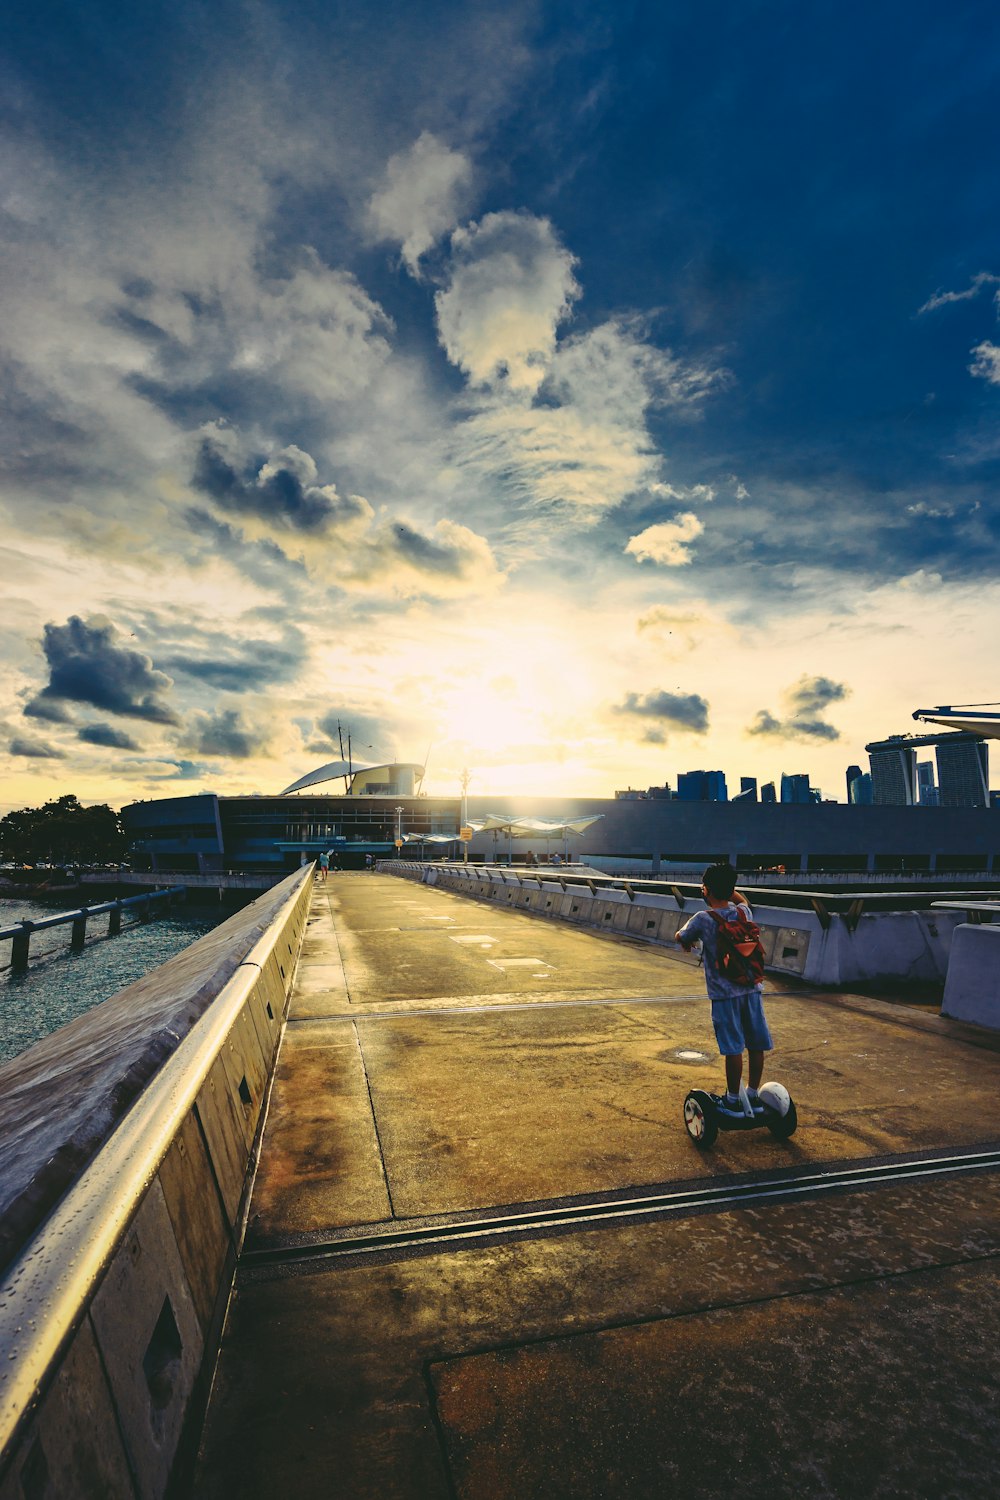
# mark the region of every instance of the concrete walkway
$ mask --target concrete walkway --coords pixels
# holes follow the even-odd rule
[[[905,1006],[768,985],[767,1007],[777,1049],[769,1073],[787,1084],[799,1105],[799,1133],[780,1144],[765,1131],[723,1135],[709,1154],[690,1143],[680,1117],[686,1090],[721,1083],[701,971],[685,956],[496,909],[400,879],[360,873],[318,883],[273,1093],[245,1248],[228,1321],[194,1489],[196,1497],[399,1497],[404,1500],[531,1500],[536,1497],[654,1497],[746,1491],[777,1497],[992,1497],[999,1458],[1000,1173],[984,1164],[959,1171],[961,1156],[1000,1145],[996,1116],[1000,1055],[996,1038]],[[808,1187],[807,1178],[937,1157],[944,1169],[926,1177]],[[755,1193],[792,1177],[806,1190],[771,1202]]]

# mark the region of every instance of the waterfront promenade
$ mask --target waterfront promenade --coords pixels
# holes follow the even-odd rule
[[[736,1491],[784,1496],[992,1496],[1000,1448],[998,1317],[1000,1310],[1000,1172],[975,1156],[999,1147],[1000,1038],[918,1008],[770,983],[767,1005],[777,1046],[773,1069],[798,1101],[799,1133],[780,1144],[765,1131],[725,1135],[704,1155],[686,1137],[680,1108],[689,1087],[718,1087],[721,1076],[700,969],[685,956],[484,905],[410,881],[362,873],[317,882],[270,1104],[248,1227],[194,1483],[195,1496],[529,1500],[533,1497],[644,1497]]]

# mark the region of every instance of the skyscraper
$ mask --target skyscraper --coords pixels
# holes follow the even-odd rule
[[[936,750],[939,805],[955,807],[989,807],[988,747],[986,743],[971,736],[957,734],[941,737],[937,742]]]
[[[894,736],[865,746],[870,756],[875,803],[886,805],[913,805],[918,799],[917,749],[934,746],[936,750],[938,781],[938,805],[957,807],[984,807],[989,805],[987,746],[980,735],[962,731],[926,736]]]
[[[808,774],[791,774],[783,773],[781,777],[781,792],[780,799],[782,803],[809,804],[814,800],[811,791]]]
[[[915,789],[916,779],[915,762],[916,754],[913,740],[897,735],[880,742],[874,742],[865,746],[870,758],[873,793],[873,800],[876,805],[913,805],[915,801]]]
[[[934,771],[934,765],[932,761],[917,761],[916,766],[918,802],[923,806],[934,806],[939,805],[938,790],[935,780]]]
[[[850,765],[847,769],[846,776],[847,798],[848,803],[853,803],[855,799],[852,793],[852,787],[854,782],[864,774],[861,767],[857,765]]]
[[[760,801],[764,804],[774,804],[777,802],[775,784],[773,782],[763,783],[760,789]]]
[[[677,800],[685,800],[723,802],[728,802],[728,791],[724,773],[720,771],[699,771],[678,774],[677,782]]]

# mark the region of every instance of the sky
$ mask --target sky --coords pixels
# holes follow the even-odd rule
[[[845,800],[845,772],[872,739],[912,731],[915,708],[1000,699],[1000,214],[997,199],[1000,9],[983,3],[665,0],[598,4],[163,0],[10,0],[0,21],[0,545],[6,601],[0,616],[0,812],[67,793],[112,804],[195,792],[274,793],[351,745],[354,761],[427,761],[426,791],[455,795],[464,768],[473,794],[609,795],[706,768],[765,781],[804,771],[825,796]]]

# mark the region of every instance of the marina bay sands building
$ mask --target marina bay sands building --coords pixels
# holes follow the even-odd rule
[[[923,735],[897,735],[865,746],[870,758],[874,805],[887,806],[913,806],[920,802],[916,751],[931,748],[935,749],[937,766],[938,805],[942,807],[989,807],[989,775],[987,742],[978,734],[966,731]]]

